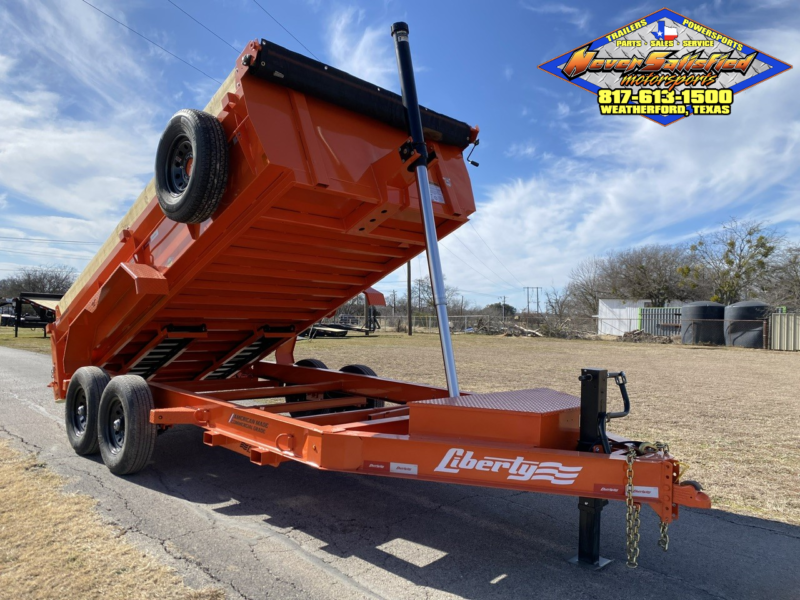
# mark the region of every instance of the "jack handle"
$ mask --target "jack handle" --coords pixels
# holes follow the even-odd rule
[[[608,379],[613,378],[620,390],[624,405],[624,410],[621,412],[606,413],[606,420],[626,417],[630,412],[630,399],[626,389],[627,379],[624,371],[616,373],[608,372]]]

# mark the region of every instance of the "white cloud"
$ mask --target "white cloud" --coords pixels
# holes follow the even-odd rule
[[[506,80],[510,81],[512,79],[514,72],[513,68],[507,65],[504,69],[503,74]]]
[[[364,11],[351,6],[336,11],[332,16],[328,25],[329,48],[328,53],[332,59],[332,65],[378,86],[392,89],[396,88],[396,65],[394,56],[391,52],[392,46],[387,40],[388,36],[385,28],[366,26],[362,28],[362,22],[365,17]]]
[[[558,117],[563,118],[570,114],[570,106],[563,102],[557,102],[557,113]]]
[[[570,271],[582,258],[649,240],[670,242],[730,215],[766,219],[788,231],[796,231],[800,215],[800,160],[800,107],[793,99],[798,85],[788,73],[737,95],[731,117],[693,117],[665,128],[640,117],[588,117],[582,130],[565,137],[569,149],[559,156],[541,155],[538,172],[488,189],[473,220],[481,235],[514,273],[523,273],[538,285],[564,285]],[[799,58],[792,30],[748,33],[756,47],[768,46],[781,58],[795,64]],[[450,281],[457,286],[488,291],[487,285],[443,254],[450,272],[461,273]],[[524,145],[513,146],[518,156],[523,154]]]
[[[530,140],[525,142],[512,144],[505,153],[506,157],[517,158],[533,158],[535,155],[536,147]]]
[[[152,171],[152,156],[157,140],[155,132],[147,128],[137,129],[126,119],[110,119],[105,123],[78,121],[61,114],[61,98],[53,92],[36,89],[0,98],[0,185],[19,196],[27,198],[53,210],[89,217],[95,217],[119,211],[123,203],[131,202],[141,191],[143,178]]]
[[[108,39],[125,40],[127,31],[85,5],[78,3],[46,4],[29,1],[0,7],[0,34],[7,43],[0,58],[0,80],[4,91],[0,98],[0,188],[9,191],[7,211],[12,213],[21,200],[44,206],[46,212],[64,213],[106,225],[117,218],[138,195],[152,172],[152,160],[163,116],[156,118],[162,109],[155,100],[158,77],[147,71],[135,43],[115,43],[112,60],[98,61],[98,57],[108,57]],[[124,23],[126,18],[114,5],[101,4],[102,8]],[[50,44],[44,44],[42,40],[70,40],[54,55]]]
[[[524,2],[520,5],[526,9],[537,14],[552,15],[558,15],[563,16],[568,23],[582,30],[586,28],[591,15],[584,9],[567,5],[562,3],[554,3],[538,5],[532,5]]]

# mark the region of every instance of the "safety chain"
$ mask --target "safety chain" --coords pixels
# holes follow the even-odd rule
[[[633,501],[633,477],[634,475],[633,466],[637,453],[636,448],[631,448],[626,458],[627,466],[627,483],[625,487],[626,503],[627,510],[626,517],[627,565],[630,569],[638,567],[639,545],[640,510],[641,506]]]
[[[626,516],[627,566],[635,569],[638,565],[640,533],[639,535],[641,505],[634,502],[633,497],[634,488],[633,483],[633,465],[638,453],[658,452],[669,453],[669,447],[665,442],[641,443],[637,452],[637,447],[631,447],[626,457],[627,469],[627,482],[625,488],[626,503],[627,511]],[[668,523],[661,520],[659,525],[660,533],[658,544],[666,553],[669,546]],[[684,465],[679,464],[679,469]]]
[[[669,543],[668,528],[669,523],[662,521],[660,523],[660,536],[658,544],[665,552],[668,550]]]

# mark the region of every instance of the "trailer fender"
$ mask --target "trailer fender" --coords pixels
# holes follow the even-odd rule
[[[68,331],[64,356],[64,373],[71,373],[82,367],[93,363],[93,351],[110,335],[136,318],[149,308],[152,302],[168,293],[168,284],[166,278],[157,270],[147,265],[123,263],[119,265],[79,315]]]

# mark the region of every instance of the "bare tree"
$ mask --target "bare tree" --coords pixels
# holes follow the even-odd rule
[[[17,273],[0,281],[0,297],[16,297],[22,292],[31,292],[61,294],[65,293],[75,280],[76,273],[74,268],[63,265],[49,265],[36,267],[21,267]]]
[[[681,275],[680,270],[687,262],[687,252],[684,247],[664,245],[646,245],[610,253],[605,262],[605,280],[609,282],[614,297],[633,300],[644,299],[649,300],[654,307],[663,307],[673,300],[687,300],[693,295],[694,287]]]
[[[574,311],[578,314],[586,316],[594,315],[597,310],[599,298],[611,294],[611,283],[607,278],[607,260],[599,257],[590,257],[578,264],[570,273],[570,280],[567,286],[566,291]]]
[[[559,290],[553,287],[545,291],[545,322],[539,329],[546,335],[552,337],[563,337],[567,335],[572,326],[571,312],[570,308],[573,304],[573,300],[568,289]]]
[[[774,306],[785,306],[791,310],[800,310],[800,246],[793,246],[780,249],[776,255],[776,259],[769,275],[769,282],[762,299]]]
[[[700,234],[696,242],[690,246],[689,260],[681,269],[681,274],[685,279],[697,282],[707,281],[711,289],[711,300],[727,304],[758,295],[764,292],[768,284],[768,275],[774,261],[774,256],[784,240],[774,230],[766,228],[763,222],[732,219],[722,225],[721,230],[708,234]]]
[[[435,305],[431,286],[429,278],[425,277],[421,277],[412,282],[412,308],[417,311],[424,311],[433,312]],[[445,283],[445,300],[449,310],[452,310],[456,304],[460,305],[461,301],[459,289],[454,286],[450,286]]]

